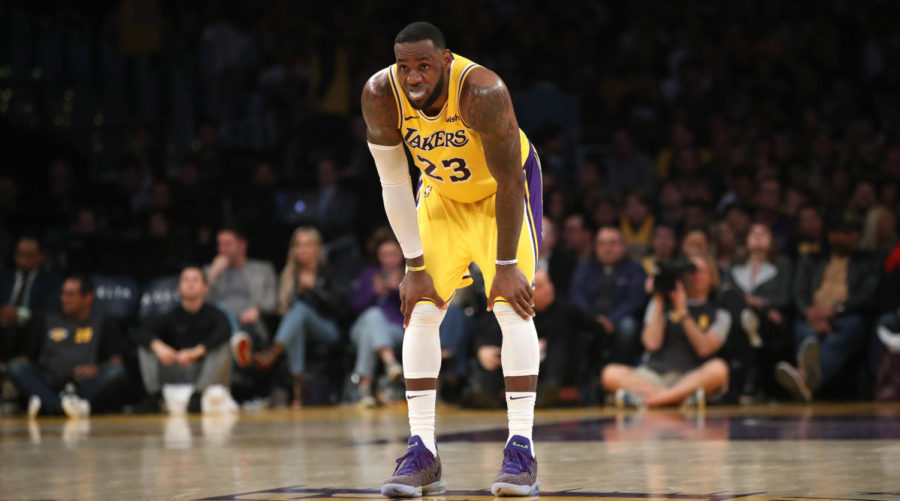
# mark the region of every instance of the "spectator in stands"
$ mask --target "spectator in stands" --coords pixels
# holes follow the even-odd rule
[[[206,270],[209,284],[208,300],[223,309],[231,322],[233,333],[245,332],[255,345],[263,345],[269,336],[262,318],[264,314],[270,314],[276,312],[276,278],[274,269],[270,263],[248,258],[247,253],[248,243],[245,233],[237,227],[230,226],[221,229],[217,236],[218,253]],[[250,361],[245,357],[238,357],[238,365],[248,365]]]
[[[874,184],[871,180],[865,179],[857,180],[851,191],[850,199],[846,203],[848,208],[857,212],[859,217],[863,217],[873,208],[877,206],[878,202],[878,195]]]
[[[649,200],[643,190],[633,190],[625,197],[625,209],[619,221],[619,225],[629,256],[638,260],[649,248],[651,237],[655,223],[655,219],[650,210]]]
[[[0,341],[0,364],[24,353],[28,346],[30,329],[28,324],[33,317],[48,312],[55,312],[59,306],[59,280],[43,268],[45,254],[40,241],[32,236],[23,236],[17,241],[14,253],[15,269],[0,272]]]
[[[802,257],[798,264],[794,282],[793,295],[799,318],[795,326],[798,369],[786,362],[777,364],[776,378],[797,400],[810,402],[818,389],[834,380],[848,361],[861,353],[867,341],[865,314],[872,308],[879,282],[880,271],[872,258],[858,251],[860,235],[860,221],[852,211],[840,211],[832,217],[829,224],[828,238],[831,249],[830,254]]]
[[[589,209],[591,216],[591,222],[595,228],[606,226],[617,226],[620,222],[622,202],[619,198],[614,195],[603,195],[591,202]]]
[[[709,258],[694,255],[691,260],[697,269],[676,282],[676,289],[667,298],[655,291],[646,310],[641,338],[647,353],[644,363],[636,368],[620,364],[611,364],[604,369],[602,377],[604,388],[615,395],[617,407],[663,406],[682,403],[691,406],[703,406],[707,396],[722,388],[728,377],[728,365],[721,359],[712,357],[722,346],[730,330],[731,316],[710,299],[710,294],[718,285],[718,272]]]
[[[898,241],[896,223],[896,216],[891,210],[883,206],[877,206],[870,209],[866,215],[864,227],[860,243],[860,249],[874,253],[877,257],[881,258],[886,257]]]
[[[689,201],[684,204],[683,211],[682,225],[683,228],[707,228],[710,224],[712,217],[711,213],[705,204],[694,201]]]
[[[188,266],[181,271],[178,286],[181,299],[180,304],[169,312],[141,326],[141,346],[137,349],[143,383],[147,394],[145,398],[136,408],[140,412],[158,412],[162,387],[165,384],[191,384],[194,389],[188,404],[188,412],[199,412],[202,393],[209,385],[218,384],[228,387],[231,365],[229,342],[231,329],[227,318],[222,310],[206,301],[208,285],[200,267]]]
[[[640,351],[639,326],[637,316],[645,304],[646,298],[644,283],[647,276],[639,264],[627,256],[622,234],[617,227],[604,227],[599,230],[596,237],[595,257],[582,262],[576,269],[571,287],[570,298],[584,313],[594,318],[602,325],[609,336],[613,360],[618,363],[630,364],[636,361]]]
[[[745,242],[747,234],[752,223],[752,213],[749,207],[743,204],[734,204],[727,207],[723,214],[723,219],[728,225],[734,233],[737,242]]]
[[[542,227],[543,238],[540,251],[539,263],[538,268],[547,270],[555,287],[563,297],[568,297],[569,284],[576,264],[576,258],[574,253],[565,250],[557,232],[557,225],[549,218],[544,215]]]
[[[648,276],[656,273],[659,263],[671,260],[676,257],[678,248],[678,242],[675,230],[671,227],[664,225],[657,225],[654,229],[651,239],[650,246],[650,253],[642,258],[641,264]]]
[[[384,365],[385,371],[391,381],[399,381],[403,376],[402,368],[395,357],[394,349],[400,346],[403,338],[403,318],[400,307],[399,285],[405,274],[405,261],[398,243],[392,238],[381,241],[376,250],[378,264],[365,268],[357,279],[355,292],[350,302],[351,308],[360,315],[349,331],[351,339],[356,345],[357,351],[354,374],[358,380],[358,393],[360,402],[369,407],[376,403],[372,388],[372,382],[378,358]]]
[[[782,190],[781,183],[774,176],[761,181],[755,197],[755,218],[769,227],[774,238],[777,247],[780,252],[785,252],[794,239],[794,224],[792,218],[782,212]]]
[[[577,264],[592,257],[592,232],[583,215],[579,213],[576,213],[568,216],[565,220],[563,230],[563,241],[562,250],[573,255]]]
[[[331,240],[350,231],[356,214],[356,201],[351,194],[343,190],[339,184],[339,169],[336,159],[330,156],[322,156],[316,164],[318,184],[318,189],[311,197],[309,203],[314,213],[313,223],[322,228],[322,233]]]
[[[570,385],[581,387],[588,383],[583,377],[588,366],[589,352],[580,338],[581,334],[590,334],[603,346],[605,335],[604,327],[569,301],[557,297],[554,286],[545,270],[538,270],[535,276],[535,323],[541,350],[541,364],[539,375],[541,388],[538,392],[540,406],[551,406],[558,400],[560,387]],[[484,315],[478,319],[475,338],[476,366],[470,374],[468,386],[465,391],[461,404],[471,407],[498,407],[504,402],[502,369],[500,364],[502,333],[492,315]]]
[[[604,177],[601,173],[600,169],[594,160],[586,159],[578,173],[578,191],[583,197],[588,198],[596,197],[598,193],[602,192],[604,187]]]
[[[681,253],[683,257],[704,256],[710,256],[710,244],[708,235],[702,228],[694,228],[688,230],[682,238],[681,249]]]
[[[10,377],[21,392],[29,396],[28,413],[32,419],[41,411],[49,414],[64,413],[71,418],[84,418],[90,415],[92,409],[108,409],[116,403],[115,398],[126,377],[120,354],[121,334],[114,323],[92,312],[94,289],[92,280],[86,275],[73,274],[62,283],[61,302],[61,313],[51,313],[35,320],[32,341],[26,356],[15,360],[9,366]]]
[[[656,159],[656,170],[657,178],[664,180],[672,177],[677,178],[673,166],[676,162],[680,151],[689,150],[696,147],[694,134],[687,124],[682,121],[676,121],[671,125],[670,144],[661,150]],[[699,153],[699,162],[706,163],[710,160],[711,156],[710,152],[706,149],[701,149]]]
[[[796,254],[799,256],[813,255],[826,251],[826,244],[824,236],[824,224],[822,216],[818,208],[812,205],[804,205],[799,208],[797,214],[796,236],[797,240]]]
[[[619,128],[614,132],[612,142],[612,152],[606,157],[605,172],[606,188],[614,192],[626,192],[636,189],[642,189],[646,193],[655,193],[655,175],[653,163],[647,155],[636,149],[631,135],[627,129]]]
[[[668,225],[676,229],[681,228],[685,215],[684,195],[682,190],[677,182],[673,180],[666,180],[661,186],[658,203],[659,205],[656,215],[656,220],[661,224]]]
[[[754,315],[741,315],[741,323],[750,338],[750,346],[758,351],[754,365],[759,369],[758,375],[752,375],[757,381],[750,382],[751,386],[759,387],[757,383],[771,390],[771,376],[775,363],[784,359],[789,354],[791,344],[787,327],[786,314],[791,302],[792,266],[789,259],[779,254],[769,227],[762,223],[754,223],[751,228],[746,241],[747,256],[746,260],[731,267],[728,277],[731,283],[741,291],[747,306]]]
[[[306,368],[306,349],[308,341],[324,346],[334,346],[340,341],[340,334],[336,320],[339,315],[342,302],[337,284],[325,259],[320,232],[311,227],[300,227],[293,233],[284,268],[281,275],[278,297],[278,310],[284,315],[276,333],[273,345],[254,354],[254,363],[263,370],[269,368],[282,353],[286,352],[293,383],[292,407],[301,407],[304,381],[303,375]]]
[[[728,271],[734,263],[742,257],[743,251],[742,246],[738,243],[737,236],[728,222],[724,220],[719,220],[714,227],[715,246],[714,247],[714,260],[719,270]]]

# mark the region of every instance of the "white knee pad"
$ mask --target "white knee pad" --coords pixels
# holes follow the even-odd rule
[[[414,379],[437,378],[440,370],[441,362],[441,350],[439,332],[440,324],[444,317],[445,311],[430,303],[420,303],[415,306],[411,315],[409,324],[404,334],[402,350],[404,375],[405,379]]]
[[[501,352],[501,361],[504,377],[537,375],[539,371],[540,357],[540,349],[535,326],[532,319],[524,320],[509,304],[496,303],[493,310],[500,326],[503,336],[503,340]]]

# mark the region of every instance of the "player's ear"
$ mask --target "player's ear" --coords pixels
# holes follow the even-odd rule
[[[444,69],[445,69],[449,68],[452,62],[452,54],[450,50],[445,48],[442,54],[442,65]]]

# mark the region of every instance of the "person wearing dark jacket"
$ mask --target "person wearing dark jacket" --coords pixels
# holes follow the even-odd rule
[[[726,276],[730,286],[740,292],[746,307],[736,314],[742,328],[749,338],[748,342],[738,344],[745,352],[740,358],[747,363],[748,376],[743,390],[746,395],[753,395],[761,385],[770,390],[775,385],[772,375],[776,362],[790,359],[793,342],[790,338],[786,317],[787,311],[791,304],[792,263],[787,257],[779,254],[778,248],[770,228],[765,223],[754,223],[748,232],[746,246],[747,258],[744,262],[733,265]]]
[[[603,326],[566,299],[557,297],[553,284],[546,270],[538,270],[535,275],[534,304],[536,315],[534,319],[540,345],[541,359],[539,381],[541,387],[539,403],[547,407],[557,400],[559,387],[566,385],[581,386],[588,383],[579,379],[588,361],[587,353],[579,337],[583,334],[589,334],[603,341],[605,332]],[[487,315],[478,321],[475,342],[477,364],[470,378],[470,386],[463,397],[463,405],[475,407],[499,407],[504,400],[503,391],[504,385],[500,362],[502,334],[497,324]]]
[[[293,407],[302,406],[302,391],[307,339],[320,344],[335,345],[341,340],[335,319],[339,316],[341,302],[335,277],[325,262],[320,232],[311,227],[300,227],[293,233],[285,267],[281,276],[278,298],[279,311],[284,315],[276,333],[274,344],[254,355],[254,361],[257,366],[264,369],[270,367],[281,353],[286,352],[290,371],[293,378]]]
[[[70,418],[85,418],[94,409],[112,404],[116,393],[126,377],[120,354],[120,334],[115,323],[93,312],[94,285],[87,275],[72,275],[63,282],[61,296],[62,314],[47,314],[35,321],[32,342],[26,356],[15,360],[9,366],[10,377],[20,391],[30,396],[28,409],[29,417],[33,418],[41,411],[50,414],[66,413]]]
[[[612,351],[612,360],[617,363],[630,365],[636,362],[641,350],[638,316],[648,298],[644,288],[647,276],[642,266],[626,256],[626,249],[621,231],[614,227],[604,227],[598,231],[595,241],[595,258],[585,260],[576,267],[571,286],[570,299],[584,312],[597,320],[611,337]]]
[[[831,249],[830,254],[803,257],[800,261],[795,277],[793,294],[799,318],[795,327],[798,368],[783,361],[776,366],[776,379],[798,400],[811,401],[817,389],[831,382],[849,360],[863,350],[867,341],[865,313],[872,308],[879,282],[880,272],[876,262],[865,254],[857,252],[860,238],[860,225],[856,215],[849,211],[836,214],[829,226],[828,238]]]
[[[231,363],[229,341],[231,328],[225,313],[205,300],[208,288],[205,276],[200,268],[191,266],[183,269],[180,275],[178,289],[182,302],[171,311],[142,327],[141,344],[138,355],[142,377],[148,397],[137,407],[144,412],[158,412],[162,384],[191,384],[195,387],[187,408],[192,412],[199,412],[202,392],[212,384],[229,385]]]
[[[43,269],[45,255],[40,242],[37,238],[26,236],[18,240],[14,253],[15,269],[0,272],[0,363],[4,362],[24,353],[28,346],[28,335],[31,331],[29,324],[32,317],[48,312],[56,312],[59,308],[59,296],[60,284],[58,279]]]

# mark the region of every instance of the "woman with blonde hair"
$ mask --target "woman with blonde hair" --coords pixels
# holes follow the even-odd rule
[[[873,252],[883,257],[887,255],[898,241],[896,225],[897,221],[894,213],[886,207],[882,206],[877,206],[869,210],[866,216],[862,236],[860,242],[860,249]]]
[[[307,339],[320,344],[334,345],[339,342],[340,334],[335,320],[340,306],[335,280],[325,261],[321,236],[316,228],[303,226],[296,229],[292,235],[285,266],[281,274],[278,298],[278,308],[283,317],[276,333],[274,345],[254,355],[255,365],[267,370],[282,353],[286,352],[290,371],[293,379],[293,407],[302,406],[302,391]]]

